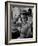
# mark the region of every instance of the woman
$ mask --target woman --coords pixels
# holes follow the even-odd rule
[[[31,38],[33,33],[33,30],[31,30],[32,26],[32,16],[30,15],[31,16],[27,15],[29,16],[25,15],[22,14],[21,16],[22,20],[22,26],[20,36],[20,38]]]

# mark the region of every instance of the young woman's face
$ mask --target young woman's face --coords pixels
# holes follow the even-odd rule
[[[26,23],[26,19],[28,19],[23,15],[21,15],[21,17],[24,23],[25,21]]]

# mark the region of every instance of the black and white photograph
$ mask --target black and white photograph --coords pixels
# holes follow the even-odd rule
[[[5,24],[6,22],[5,29],[5,34],[6,32],[5,36],[5,40],[6,44],[14,43],[12,44],[17,43],[31,43],[29,42],[33,43],[31,42],[36,42],[36,31],[37,33],[36,28],[36,18],[37,14],[36,13],[37,9],[36,8],[37,6],[36,5],[38,4],[34,3],[28,3],[18,2],[20,3],[16,2],[18,3],[14,2],[6,2],[5,9],[6,10],[5,15],[5,20],[6,18]]]
[[[33,19],[32,15],[33,13],[32,12],[32,8],[26,7],[17,7],[19,6],[15,7],[11,6],[11,26],[12,38],[32,38],[33,36],[33,20],[31,19]]]

